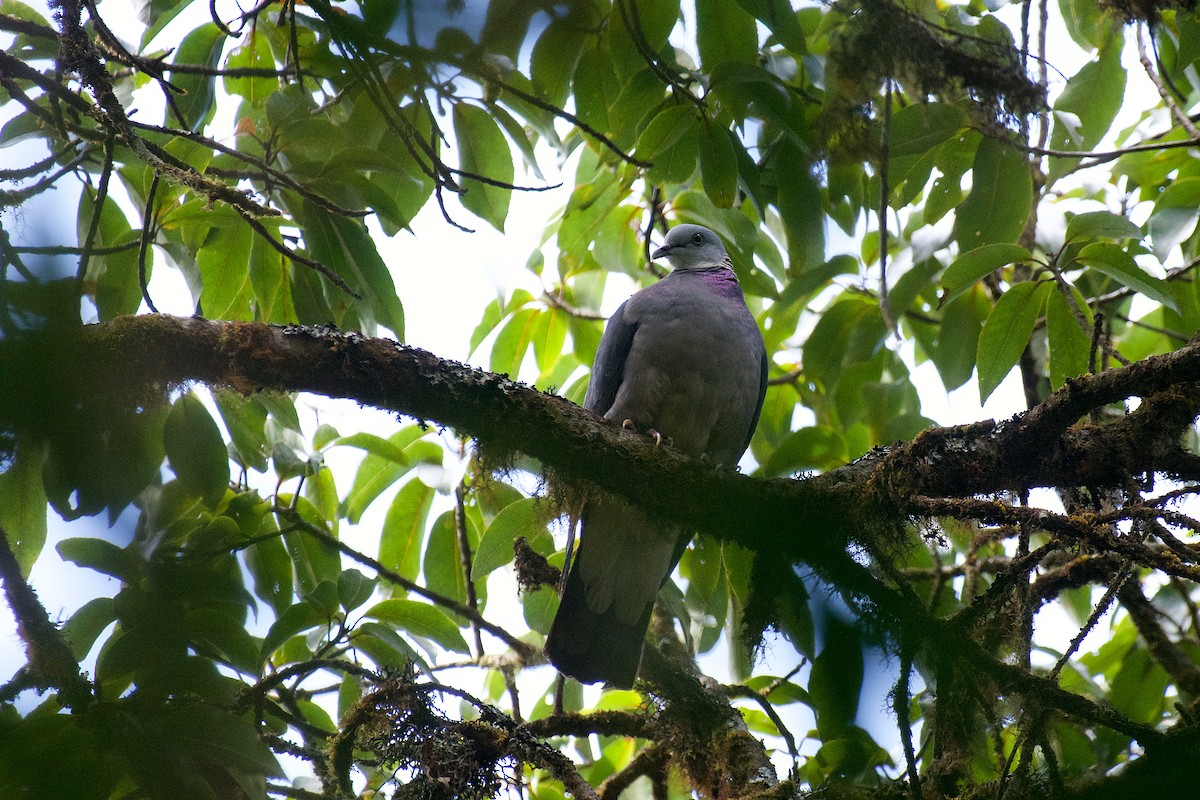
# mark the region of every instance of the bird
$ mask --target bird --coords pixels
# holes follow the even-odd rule
[[[734,468],[749,445],[757,423],[767,387],[768,360],[763,337],[749,309],[725,247],[717,233],[697,224],[678,224],[667,232],[664,244],[652,253],[652,260],[666,259],[673,269],[665,278],[631,295],[609,319],[597,351],[583,406],[612,423],[650,434],[689,455],[723,467]],[[599,494],[586,500],[581,516],[580,547],[567,575],[560,603],[543,649],[558,671],[585,683],[601,682],[617,688],[632,688],[639,668],[645,636],[656,597],[692,538],[681,525],[665,524],[614,495]]]

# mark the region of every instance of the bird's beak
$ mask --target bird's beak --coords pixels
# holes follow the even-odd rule
[[[652,252],[651,256],[651,260],[659,260],[657,259],[668,257],[674,248],[668,244],[664,244]]]

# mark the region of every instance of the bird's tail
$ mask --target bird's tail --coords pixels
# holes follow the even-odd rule
[[[586,683],[604,682],[622,688],[631,688],[638,670],[644,640],[657,593],[679,557],[681,543],[687,543],[679,529],[658,522],[616,497],[603,497],[592,500],[584,510],[580,547],[570,570],[561,602],[545,645],[545,653],[560,671]]]
[[[581,578],[577,559],[575,568],[571,569],[561,602],[544,645],[545,654],[559,671],[584,683],[602,682],[620,688],[632,688],[639,667],[644,640],[653,606],[653,597],[636,623],[622,622],[617,616],[615,604],[600,614],[588,607],[585,587]],[[584,543],[580,549],[583,556]]]

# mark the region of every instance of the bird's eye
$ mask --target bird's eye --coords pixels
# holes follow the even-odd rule
[[[692,238],[693,244],[699,245],[703,243],[703,237],[701,233],[695,233]]]

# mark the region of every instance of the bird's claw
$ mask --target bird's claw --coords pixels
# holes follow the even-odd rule
[[[652,436],[655,440],[655,448],[660,447],[665,438],[669,446],[672,441],[653,428],[645,430],[646,435]],[[623,420],[621,427],[635,432],[640,433],[633,420],[628,418]]]

